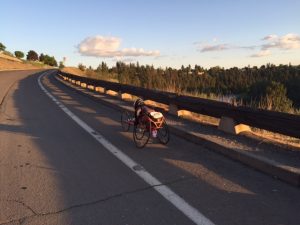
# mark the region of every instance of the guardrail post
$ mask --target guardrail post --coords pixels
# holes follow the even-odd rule
[[[238,124],[234,119],[227,117],[221,117],[220,123],[219,124],[218,129],[228,133],[234,134],[238,134],[242,132],[249,131],[251,131],[250,127],[248,125],[242,124]]]
[[[68,80],[68,78],[60,74],[60,77],[62,77],[64,81]]]
[[[128,100],[132,99],[132,95],[131,95],[127,93],[123,93],[120,91],[119,90],[118,97],[123,100]]]
[[[95,90],[95,87],[92,85],[87,85],[87,88],[91,90]]]
[[[104,93],[106,92],[106,88],[102,87],[95,87],[95,91],[97,92]]]
[[[113,96],[118,96],[119,93],[112,90],[107,90],[106,89],[105,94]]]
[[[178,112],[178,116],[189,116],[187,117],[192,116],[192,113],[190,111],[186,110],[178,110],[177,114]]]

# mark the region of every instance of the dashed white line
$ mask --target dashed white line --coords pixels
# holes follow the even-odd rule
[[[207,218],[195,208],[174,192],[167,186],[163,184],[156,178],[144,169],[136,170],[135,168],[139,167],[143,168],[137,163],[125,154],[122,151],[107,140],[99,133],[97,132],[78,117],[73,113],[63,104],[56,99],[42,84],[41,79],[47,72],[45,72],[38,77],[38,83],[40,87],[46,95],[50,98],[71,118],[82,128],[93,137],[105,148],[114,155],[128,167],[148,184],[151,186],[160,194],[197,225],[215,225]]]

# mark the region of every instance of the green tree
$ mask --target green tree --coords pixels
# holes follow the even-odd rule
[[[81,63],[79,63],[78,67],[81,71],[85,71],[86,67],[87,66],[85,66]]]
[[[269,110],[286,112],[290,112],[292,108],[292,102],[287,96],[287,91],[286,87],[282,84],[278,82],[272,81],[260,81],[262,82],[258,82],[251,86],[249,94],[249,96],[254,106],[265,109]]]
[[[33,61],[37,61],[38,59],[38,55],[35,51],[31,50],[27,53],[27,60]]]
[[[286,112],[290,112],[292,108],[292,102],[291,100],[287,98],[287,91],[286,87],[282,84],[277,82],[272,81],[267,87],[266,90],[266,99],[268,106],[271,110]]]
[[[106,63],[104,62],[102,62],[101,65],[101,72],[104,74],[108,73],[108,67]]]
[[[290,79],[287,83],[287,95],[293,102],[296,107],[300,108],[300,76]]]
[[[3,45],[0,41],[0,51],[5,51],[6,47],[7,46]]]
[[[24,53],[21,51],[15,51],[14,53],[16,57],[20,59],[24,57]]]
[[[45,62],[43,63],[51,66],[57,66],[57,62],[55,58],[52,56],[51,58],[49,55],[45,55],[44,58],[43,62]]]
[[[44,62],[45,58],[45,56],[42,52],[39,57],[39,61],[42,62]]]
[[[63,69],[65,66],[61,60],[59,63],[59,69]]]

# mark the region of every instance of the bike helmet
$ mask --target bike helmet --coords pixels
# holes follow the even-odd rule
[[[143,106],[144,105],[144,101],[142,99],[138,98],[138,99],[134,101],[134,108],[136,108],[140,106]]]

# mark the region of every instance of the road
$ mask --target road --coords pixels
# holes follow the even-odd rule
[[[193,209],[215,224],[224,225],[244,224],[257,225],[300,224],[300,190],[296,188],[201,147],[174,136],[166,147],[154,142],[142,150],[135,148],[131,133],[122,131],[119,123],[120,113],[112,109],[91,100],[67,88],[57,81],[50,72],[33,74],[32,71],[0,72],[0,96],[3,100],[1,104],[0,125],[0,224],[55,224],[124,225],[193,224],[195,223],[171,202],[157,191],[157,186],[151,186],[110,152],[71,118],[48,96],[42,90],[38,83],[39,75],[44,74],[41,83],[47,91],[88,126],[103,136],[104,140],[111,143],[124,154],[147,170],[151,175],[160,181],[162,187],[167,187],[183,199]]]

